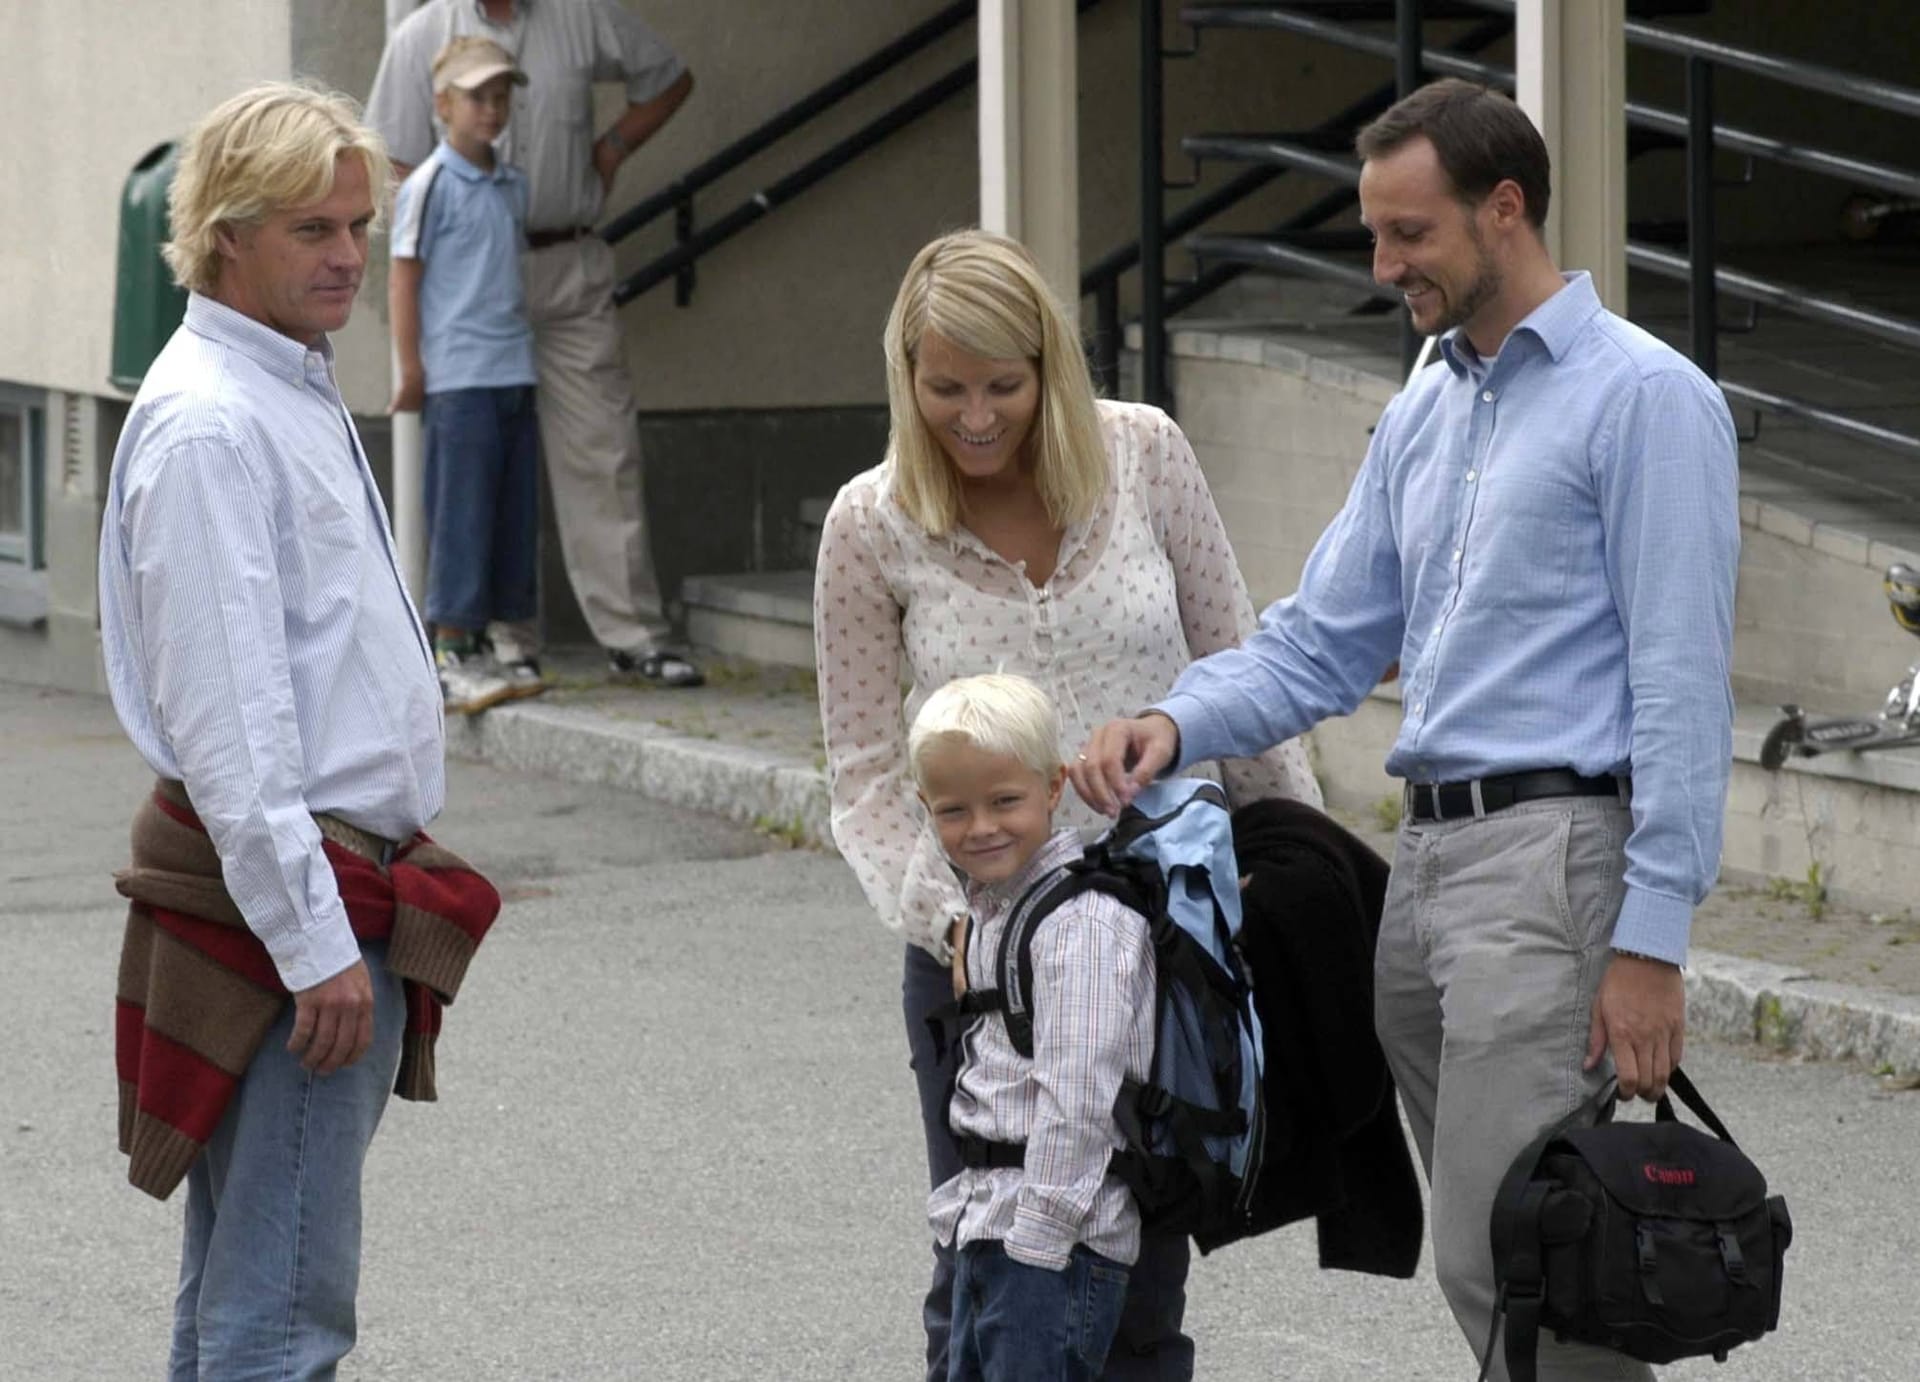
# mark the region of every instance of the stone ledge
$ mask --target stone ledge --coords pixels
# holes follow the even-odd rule
[[[1758,1044],[1779,1052],[1816,1060],[1854,1060],[1901,1074],[1920,1072],[1920,1000],[1893,993],[1818,980],[1801,970],[1704,951],[1694,951],[1687,974],[1689,1031],[1723,1040]]]
[[[619,788],[748,824],[771,825],[795,842],[831,849],[827,786],[824,774],[808,763],[778,753],[680,734],[654,725],[616,719],[584,708],[525,704],[500,707],[476,717],[448,719],[447,750],[450,755],[509,768]]]
[[[814,574],[810,569],[689,576],[682,583],[682,598],[687,605],[721,610],[727,613],[811,627]]]

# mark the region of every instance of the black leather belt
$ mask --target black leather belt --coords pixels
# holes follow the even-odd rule
[[[1610,776],[1586,777],[1561,768],[1516,773],[1485,778],[1478,781],[1433,784],[1409,783],[1406,789],[1406,812],[1413,821],[1445,820],[1489,814],[1526,801],[1563,797],[1614,796],[1625,802],[1630,792],[1631,778]]]
[[[526,235],[526,241],[530,249],[537,250],[564,243],[568,243],[592,236],[596,233],[593,228],[585,226],[567,228],[554,230],[529,230]]]

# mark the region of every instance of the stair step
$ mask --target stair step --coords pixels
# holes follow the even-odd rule
[[[720,574],[688,577],[681,584],[689,637],[696,646],[762,663],[809,668],[814,666],[812,619],[813,571],[806,569],[782,571]]]

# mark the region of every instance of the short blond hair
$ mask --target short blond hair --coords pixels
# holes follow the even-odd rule
[[[943,235],[920,250],[907,269],[883,333],[891,424],[888,453],[892,493],[908,516],[931,535],[942,536],[958,521],[961,488],[953,466],[921,414],[913,388],[917,350],[929,331],[961,350],[989,359],[1025,359],[1038,373],[1039,404],[1030,436],[1036,484],[1051,521],[1061,527],[1090,517],[1106,491],[1110,469],[1089,370],[1078,334],[1028,251],[1015,241],[976,228]]]
[[[258,85],[231,97],[204,117],[188,134],[168,196],[172,239],[161,250],[180,287],[205,294],[217,285],[221,264],[217,234],[220,226],[256,225],[275,212],[321,200],[332,189],[339,157],[355,156],[363,161],[378,213],[390,178],[391,163],[381,137],[361,122],[358,106],[345,95],[310,84],[277,82]]]
[[[1052,775],[1062,764],[1058,714],[1049,696],[1028,678],[1010,674],[986,674],[952,680],[930,695],[916,716],[908,734],[908,761],[915,784],[924,789],[923,758],[933,748],[958,742],[988,753],[1011,757],[1042,776]]]

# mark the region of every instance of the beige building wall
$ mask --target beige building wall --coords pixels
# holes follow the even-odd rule
[[[176,137],[204,110],[250,81],[289,74],[289,10],[285,1],[191,0],[152,6],[116,0],[7,0],[0,8],[0,52],[7,55],[7,76],[0,84],[0,127],[7,130],[15,176],[8,196],[0,199],[0,307],[10,327],[0,334],[0,379],[47,388],[108,393],[119,198],[127,171],[156,144]]]

